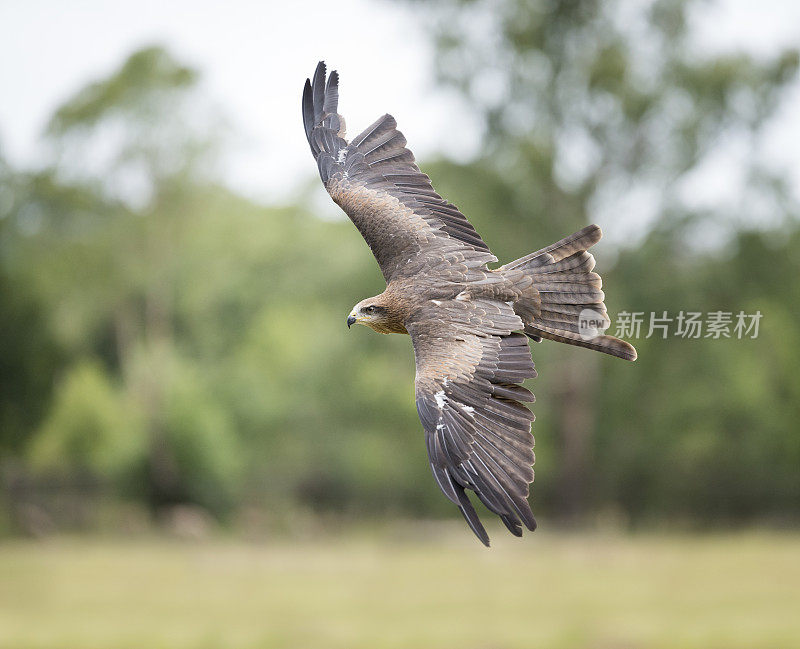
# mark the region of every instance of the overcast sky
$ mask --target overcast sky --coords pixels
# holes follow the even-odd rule
[[[254,198],[268,199],[287,194],[299,179],[307,179],[315,172],[301,132],[299,106],[302,83],[322,57],[342,73],[341,110],[352,135],[386,111],[395,115],[418,159],[439,151],[458,158],[470,156],[478,142],[462,124],[470,114],[459,98],[437,89],[431,75],[433,50],[411,6],[379,0],[341,0],[315,3],[258,1],[164,0],[107,1],[97,0],[0,0],[0,151],[16,165],[35,165],[41,158],[39,136],[54,108],[85,84],[109,74],[137,47],[159,43],[202,72],[205,88],[223,108],[244,142],[226,168],[227,181]],[[787,44],[800,45],[800,3],[786,0],[723,0],[705,11],[698,22],[701,42],[710,49],[742,48],[766,55]],[[800,93],[796,90],[773,128],[768,153],[792,167],[794,178],[800,183]],[[724,185],[727,173],[722,165],[715,173]]]

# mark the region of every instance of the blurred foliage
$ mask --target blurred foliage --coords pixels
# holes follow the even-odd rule
[[[744,139],[755,153],[759,133],[798,74],[798,50],[786,50],[765,61],[743,53],[709,53],[693,41],[689,24],[692,12],[706,3],[687,0],[653,0],[645,2],[550,0],[446,0],[421,6],[438,46],[436,65],[440,81],[458,90],[481,115],[485,128],[480,165],[493,169],[498,177],[485,204],[493,209],[491,226],[500,233],[501,258],[527,252],[527,242],[520,247],[519,231],[529,222],[545,240],[557,239],[585,224],[592,217],[640,234],[649,223],[645,214],[619,214],[627,194],[646,196],[644,208],[660,219],[684,215],[693,209],[681,183],[732,138]],[[743,196],[736,214],[720,203],[717,214],[728,230],[754,221],[754,207],[786,198],[782,175],[750,155],[743,185],[730,188]]]
[[[33,467],[43,470],[73,472],[115,476],[121,468],[130,465],[137,441],[142,437],[135,424],[136,415],[109,383],[108,377],[99,364],[80,360],[75,366],[70,368],[55,391],[50,411],[41,428],[35,435],[30,450],[30,457]]]
[[[798,74],[798,51],[789,49],[764,59],[738,52],[708,52],[695,42],[690,24],[703,4],[686,0],[657,0],[642,3],[540,0],[449,1],[413,6],[424,13],[438,47],[437,68],[440,81],[460,91],[486,124],[480,158],[466,166],[444,161],[427,167],[440,193],[453,198],[485,237],[500,260],[517,258],[594,220],[625,244],[612,268],[603,242],[597,248],[609,310],[676,315],[681,311],[762,311],[762,332],[757,340],[690,340],[653,338],[635,341],[640,355],[635,366],[560,346],[533,346],[542,371],[532,387],[537,391],[537,479],[533,492],[567,518],[600,509],[634,520],[662,516],[700,520],[797,519],[800,496],[800,440],[795,433],[800,394],[791,361],[800,351],[788,331],[800,316],[797,206],[783,174],[758,155],[762,132]],[[740,181],[731,178],[728,194],[711,206],[698,207],[692,184],[707,163],[727,154],[730,142],[745,142]]]
[[[0,363],[0,484],[16,520],[40,481],[93,479],[122,499],[144,504],[156,515],[176,505],[198,505],[222,519],[250,507],[277,513],[291,509],[422,516],[454,514],[430,476],[413,400],[414,361],[407,338],[344,328],[350,305],[383,289],[375,261],[350,223],[317,220],[303,195],[292,205],[258,206],[220,185],[215,174],[228,127],[196,88],[197,74],[157,47],[135,53],[113,75],[78,92],[55,113],[46,136],[53,162],[39,171],[19,171],[0,163]],[[724,132],[757,136],[796,75],[797,55],[790,51],[763,62],[741,54],[693,58],[687,43],[687,2],[651,2],[641,16],[624,16],[621,3],[508,1],[426,4],[439,46],[442,79],[458,88],[478,108],[485,124],[483,155],[467,165],[442,160],[425,166],[439,191],[461,207],[503,261],[545,246],[597,217],[608,230],[637,226],[637,238],[617,251],[598,245],[610,311],[761,311],[764,315],[758,340],[637,340],[640,357],[635,365],[548,342],[532,347],[542,375],[530,385],[536,392],[537,473],[533,510],[568,517],[599,511],[635,521],[658,518],[704,520],[797,519],[800,494],[798,419],[800,347],[792,334],[800,315],[800,228],[781,173],[753,162],[742,188],[741,215],[697,210],[685,202],[678,183],[713,153]],[[619,195],[648,186],[655,219],[645,225],[612,209]],[[779,227],[743,227],[751,197],[777,207]]]

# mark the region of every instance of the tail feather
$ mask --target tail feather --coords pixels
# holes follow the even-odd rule
[[[586,340],[579,334],[554,327],[542,326],[530,328],[533,335],[568,344],[598,351],[627,360],[634,361],[638,357],[635,348],[627,342],[612,336],[602,335]],[[529,329],[526,327],[526,335]]]
[[[602,281],[599,275],[593,272],[595,259],[587,250],[601,238],[602,232],[598,226],[590,225],[570,236],[542,249],[503,266],[500,270],[515,271],[517,277],[521,271],[527,279],[526,287],[532,281],[519,300],[514,303],[514,308],[525,324],[524,332],[535,341],[545,338],[598,351],[629,360],[636,360],[636,350],[629,343],[611,336],[601,335],[590,337],[586,329],[581,327],[581,315],[585,314],[605,325],[598,328],[605,329],[610,323],[604,303],[605,295],[601,289]]]
[[[585,254],[592,259],[590,271],[594,266],[593,257],[585,251],[600,240],[602,236],[602,232],[598,225],[590,225],[577,232],[547,247],[523,257],[503,267],[503,269],[532,268],[551,265],[555,262],[559,262],[571,256]],[[561,269],[551,269],[551,272],[559,272]]]
[[[540,280],[536,282],[536,287],[539,293],[561,293],[568,292],[579,293],[590,292],[600,295],[602,300],[602,291],[598,290],[602,287],[602,281],[599,275],[595,273],[591,273],[586,276],[585,281],[580,281],[572,276],[564,279]],[[596,289],[596,291],[589,291],[589,289]]]

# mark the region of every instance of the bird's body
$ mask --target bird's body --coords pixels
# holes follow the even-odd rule
[[[593,349],[633,361],[637,354],[631,345],[610,336],[582,337],[577,318],[587,309],[603,320],[606,316],[600,277],[593,271],[594,259],[587,249],[601,238],[600,228],[592,225],[554,244],[494,270],[487,265],[498,261],[463,214],[435,192],[428,177],[420,171],[392,117],[386,114],[348,143],[345,139],[344,120],[338,113],[338,73],[326,77],[324,63],[319,63],[312,82],[307,80],[302,103],[305,131],[327,191],[352,220],[372,250],[387,283],[385,292],[357,303],[346,322],[364,324],[381,333],[410,334],[417,366],[415,389],[418,413],[425,429],[429,460],[435,479],[446,496],[457,505],[479,539],[488,545],[489,539],[466,494],[468,488],[518,536],[523,524],[532,531],[536,524],[527,499],[533,476],[532,412],[522,404],[533,401],[533,395],[520,383],[536,375],[527,340],[547,338]]]

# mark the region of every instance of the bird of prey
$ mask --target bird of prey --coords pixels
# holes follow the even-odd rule
[[[339,76],[335,70],[327,77],[325,62],[319,62],[312,80],[306,80],[302,98],[302,115],[306,136],[326,190],[357,227],[376,259],[387,285],[382,294],[359,301],[347,316],[347,325],[363,324],[380,333],[410,334],[416,361],[415,396],[419,417],[425,430],[428,456],[433,476],[446,497],[458,507],[476,536],[488,547],[490,540],[465,490],[472,490],[487,508],[499,516],[512,534],[522,536],[522,525],[533,531],[537,525],[528,502],[534,460],[531,411],[523,404],[534,400],[533,394],[520,383],[536,376],[528,341],[555,340],[635,361],[637,351],[627,342],[607,335],[582,336],[579,320],[584,309],[608,324],[600,276],[593,272],[594,258],[587,250],[601,238],[601,229],[593,224],[549,246],[493,270],[488,267],[498,260],[463,214],[434,190],[428,176],[420,171],[393,117],[387,113],[348,142],[343,117],[337,113]]]

